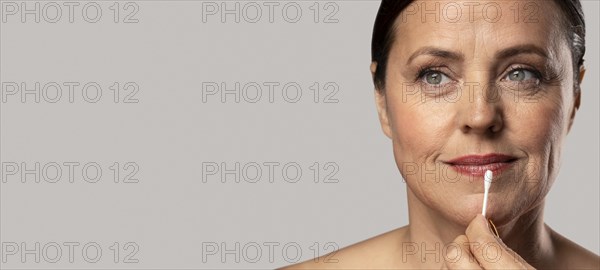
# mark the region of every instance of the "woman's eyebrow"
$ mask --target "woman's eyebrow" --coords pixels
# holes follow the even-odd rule
[[[540,56],[544,58],[548,58],[548,54],[545,50],[538,46],[533,44],[521,44],[523,45],[518,45],[503,49],[495,54],[495,58],[501,60],[505,59],[521,54],[535,54]]]
[[[548,54],[545,50],[538,46],[533,44],[522,44],[503,49],[495,54],[495,58],[501,60],[505,59],[521,54],[535,54],[540,56],[544,58],[548,58]],[[463,54],[459,52],[455,52],[436,47],[430,46],[426,46],[418,49],[409,57],[407,61],[407,66],[417,57],[422,55],[426,55],[458,61],[465,59]]]
[[[407,65],[408,65],[417,57],[423,55],[428,55],[441,58],[445,58],[457,61],[463,60],[464,59],[464,55],[462,53],[450,51],[436,47],[428,46],[424,46],[426,47],[422,47],[417,50],[409,57],[407,61]]]

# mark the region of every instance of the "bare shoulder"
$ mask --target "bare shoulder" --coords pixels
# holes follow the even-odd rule
[[[553,242],[556,249],[556,257],[559,264],[562,264],[561,268],[566,269],[600,269],[600,256],[590,251],[565,237],[555,231],[551,230]]]
[[[375,268],[380,269],[393,268],[397,269],[400,261],[397,255],[401,253],[398,249],[398,244],[405,236],[407,227],[405,226],[373,237],[343,248],[315,259],[288,266],[280,269],[371,269]]]

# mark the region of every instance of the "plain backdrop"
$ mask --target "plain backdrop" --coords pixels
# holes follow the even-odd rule
[[[0,160],[2,164],[0,231],[4,269],[130,268],[137,269],[222,269],[273,268],[312,258],[407,224],[406,187],[394,163],[390,140],[382,134],[376,113],[369,70],[371,33],[379,1],[304,1],[243,2],[157,1],[113,2],[25,2],[31,10],[39,3],[39,24],[33,14],[22,16],[22,2],[1,1],[4,15],[0,27],[0,77],[3,97],[0,110]],[[600,250],[599,217],[599,49],[600,7],[597,1],[584,1],[587,26],[586,78],[582,86],[582,102],[573,128],[564,145],[560,175],[547,198],[545,220],[555,230],[597,254]],[[22,170],[35,171],[21,177]],[[56,96],[58,84],[63,96]],[[41,101],[35,103],[36,90]],[[36,162],[41,170],[35,173]]]

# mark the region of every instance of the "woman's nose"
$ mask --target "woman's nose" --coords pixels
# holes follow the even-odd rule
[[[463,93],[468,92],[468,95],[463,95],[459,103],[460,118],[459,121],[460,129],[465,133],[477,133],[481,134],[490,133],[497,133],[503,128],[503,119],[501,107],[501,101],[498,95],[497,89],[492,84],[472,83],[471,91],[466,91],[463,88]]]

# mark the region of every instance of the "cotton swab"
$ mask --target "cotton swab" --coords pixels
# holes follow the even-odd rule
[[[489,189],[491,185],[493,176],[493,172],[491,170],[487,170],[485,173],[484,178],[484,194],[483,205],[482,214],[485,218],[486,215],[486,211],[488,198]]]

